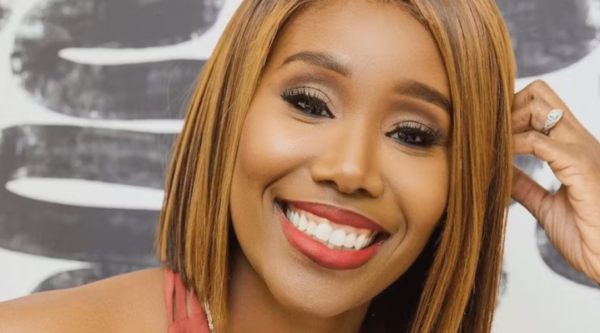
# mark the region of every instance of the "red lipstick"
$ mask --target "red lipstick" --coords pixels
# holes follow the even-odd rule
[[[389,232],[372,220],[361,215],[353,212],[327,205],[307,202],[299,201],[284,201],[291,206],[310,213],[317,216],[322,217],[332,222],[340,225],[344,225],[359,229],[363,229],[377,231],[385,233]]]
[[[368,262],[378,251],[382,243],[375,243],[366,248],[359,250],[344,250],[332,249],[299,230],[291,223],[285,215],[282,210],[279,210],[279,220],[282,226],[283,232],[291,246],[305,256],[314,262],[323,267],[336,270],[345,270],[354,269],[362,266]]]

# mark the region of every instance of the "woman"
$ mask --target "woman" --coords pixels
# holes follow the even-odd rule
[[[497,299],[506,213],[511,195],[538,219],[559,251],[573,267],[600,283],[600,149],[600,145],[547,85],[539,80],[514,96],[514,64],[508,35],[493,0],[321,1],[295,0],[256,0],[243,2],[204,69],[174,151],[157,238],[158,255],[166,268],[139,272],[69,290],[44,293],[10,302],[0,306],[0,332],[70,332],[389,332],[489,332]],[[554,196],[512,166],[512,154],[532,154],[548,163],[563,185]]]

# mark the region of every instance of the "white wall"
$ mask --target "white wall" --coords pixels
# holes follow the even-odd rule
[[[155,264],[151,251],[151,237],[162,198],[162,170],[167,160],[170,141],[181,128],[182,107],[196,72],[210,55],[225,25],[240,1],[196,1],[198,7],[192,8],[183,0],[155,1],[159,4],[168,2],[171,9],[154,18],[150,6],[130,11],[125,7],[135,1],[117,0],[0,0],[3,16],[0,23],[0,178],[5,185],[0,188],[0,301],[23,296],[37,290],[66,287]],[[536,227],[536,221],[518,204],[510,210],[505,263],[505,286],[497,314],[495,332],[600,333],[600,291],[580,275],[568,269]],[[546,80],[564,99],[581,121],[600,139],[600,48],[595,48],[598,35],[599,2],[594,0],[560,0],[575,7],[555,7],[556,15],[579,19],[581,26],[540,14],[527,21],[520,20],[526,9],[536,13],[541,0],[501,0],[500,5],[509,21],[523,78],[518,81],[519,89],[538,77]],[[547,188],[557,188],[558,184],[547,166],[530,159],[519,162]],[[122,5],[122,12],[138,17],[101,16],[102,6],[111,9]],[[568,32],[582,38],[570,38]],[[121,49],[101,49],[116,46]],[[554,30],[544,29],[550,24]]]

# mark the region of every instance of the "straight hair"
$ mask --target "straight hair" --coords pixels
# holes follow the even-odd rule
[[[427,333],[448,332],[490,332],[499,289],[506,219],[512,181],[511,105],[514,92],[515,64],[508,31],[493,0],[378,0],[402,5],[428,29],[436,42],[448,75],[453,108],[449,200],[443,222],[432,235],[425,249],[407,272],[373,300],[364,324],[366,331]],[[234,240],[229,209],[229,199],[238,144],[246,114],[275,40],[287,22],[317,0],[244,0],[233,16],[201,74],[185,117],[184,127],[177,139],[166,176],[165,195],[156,238],[157,255],[165,267],[179,273],[186,286],[209,303],[216,331],[222,331],[226,324],[231,245]]]

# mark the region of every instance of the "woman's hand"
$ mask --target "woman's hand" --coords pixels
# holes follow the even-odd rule
[[[554,195],[542,187],[519,169],[514,166],[513,198],[531,212],[541,225],[555,247],[572,267],[582,272],[600,285],[600,144],[596,138],[589,133],[552,89],[542,81],[536,81],[515,95],[512,114],[514,153],[519,155],[530,154],[548,163],[555,175],[562,184]],[[548,113],[554,109],[561,109],[564,113],[562,119],[550,130],[548,136],[542,133]]]

